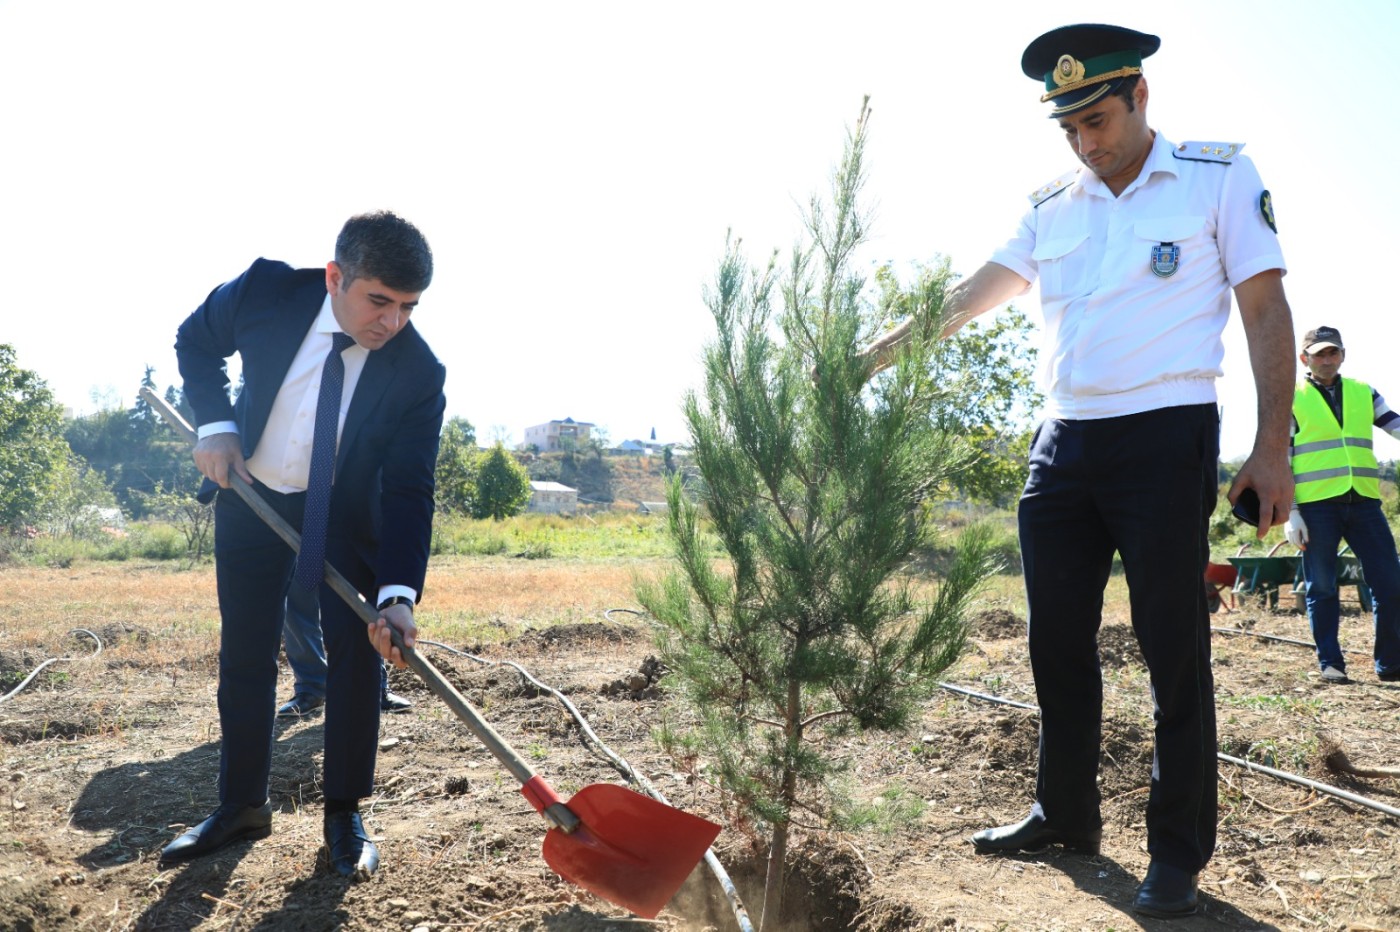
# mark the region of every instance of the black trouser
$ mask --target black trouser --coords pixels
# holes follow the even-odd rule
[[[295,559],[293,551],[232,491],[220,491],[216,500],[215,552],[221,622],[220,671],[218,702],[222,732],[219,798],[222,802],[258,804],[267,798],[276,702],[277,661],[284,615],[284,597]],[[324,725],[324,792],[327,799],[358,799],[372,795],[379,717],[381,661],[356,614],[323,582],[320,587],[321,623],[329,662]],[[359,592],[372,591],[373,575],[336,530],[333,514],[325,555]],[[294,529],[301,526],[305,493],[282,495],[256,482],[254,488]]]
[[[1031,449],[1029,478],[1017,513],[1029,606],[1029,648],[1042,719],[1036,808],[1052,828],[1075,831],[1101,826],[1096,779],[1100,755],[1102,686],[1097,644],[1103,597],[1115,550],[1120,554],[1129,589],[1133,628],[1150,672],[1155,724],[1155,752],[1147,813],[1148,849],[1152,858],[1194,873],[1204,866],[1214,850],[1217,806],[1216,733],[1207,608],[1202,580],[1208,555],[1207,528],[1216,501],[1219,421],[1214,404],[1168,408],[1115,418],[1074,421],[1048,420],[1040,426]]]

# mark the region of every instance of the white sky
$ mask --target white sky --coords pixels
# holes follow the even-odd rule
[[[0,255],[10,303],[0,315],[0,337],[79,414],[107,402],[130,405],[146,363],[161,387],[179,381],[171,346],[177,324],[211,289],[261,256],[323,266],[345,217],[384,206],[416,222],[434,246],[438,274],[413,319],[448,367],[448,414],[466,416],[488,440],[498,425],[517,442],[527,426],[565,416],[602,424],[613,438],[682,439],[681,393],[699,384],[699,352],[712,327],[701,297],[732,227],[757,262],[798,235],[797,206],[825,184],[864,93],[873,95],[868,203],[878,210],[869,262],[913,263],[946,253],[967,274],[1013,231],[1031,189],[1077,165],[1018,65],[1028,40],[1067,21],[1108,21],[1160,34],[1164,46],[1145,66],[1152,93],[1148,121],[1169,138],[1245,142],[1275,200],[1297,330],[1325,322],[1341,329],[1349,345],[1346,370],[1400,399],[1387,275],[1400,203],[1391,165],[1399,143],[1391,72],[1400,8],[1393,0],[1123,3],[1027,3],[791,2],[454,4],[439,2],[116,3],[0,0]],[[1254,393],[1239,320],[1227,330],[1224,455],[1246,454],[1254,432]],[[1038,319],[1035,293],[1020,302]]]

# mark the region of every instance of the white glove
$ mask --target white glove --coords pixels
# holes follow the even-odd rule
[[[1309,534],[1306,524],[1297,508],[1291,510],[1285,528],[1285,534],[1289,543],[1301,550],[1306,550],[1306,546],[1309,540]]]

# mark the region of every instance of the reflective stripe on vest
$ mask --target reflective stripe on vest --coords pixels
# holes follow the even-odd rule
[[[1343,424],[1339,424],[1321,390],[1304,380],[1295,389],[1293,415],[1299,426],[1294,438],[1292,465],[1296,487],[1295,500],[1300,503],[1314,502],[1342,495],[1353,489],[1359,494],[1374,498],[1380,498],[1378,464],[1371,447],[1374,407],[1370,386],[1366,383],[1342,377]]]

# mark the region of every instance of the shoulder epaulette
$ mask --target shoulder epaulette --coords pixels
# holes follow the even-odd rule
[[[1042,203],[1070,188],[1076,181],[1078,170],[1072,170],[1046,184],[1032,192],[1029,196],[1031,203],[1037,207]]]
[[[1200,141],[1186,141],[1178,144],[1172,154],[1178,159],[1228,164],[1244,147],[1245,143],[1204,142]]]

